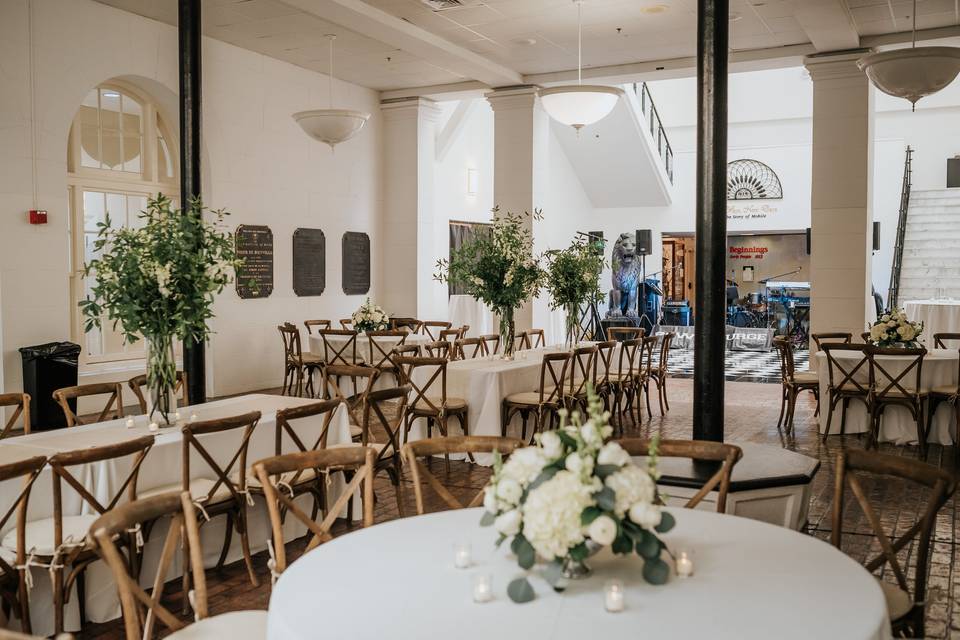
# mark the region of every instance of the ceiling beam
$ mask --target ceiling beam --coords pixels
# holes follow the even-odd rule
[[[432,33],[374,7],[360,0],[283,0],[285,4],[368,37],[401,49],[426,61],[468,78],[477,80],[491,86],[520,84],[523,80],[521,74]]]
[[[805,0],[794,3],[795,17],[818,52],[834,51],[860,48],[860,38],[855,26],[851,15],[843,0]]]

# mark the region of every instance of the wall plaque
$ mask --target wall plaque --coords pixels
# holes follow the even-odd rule
[[[366,233],[356,232],[345,232],[342,238],[342,267],[343,289],[344,293],[350,295],[360,295],[368,293],[370,286],[370,239]]]
[[[244,261],[243,266],[238,269],[236,277],[236,287],[238,295],[244,299],[268,297],[272,293],[273,285],[273,277],[274,255],[272,230],[268,226],[250,225],[239,225],[236,231],[235,240],[238,257]]]
[[[297,296],[319,296],[325,291],[325,235],[321,229],[297,228],[293,235],[293,290]]]

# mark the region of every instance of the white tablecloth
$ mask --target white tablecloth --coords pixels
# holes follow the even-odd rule
[[[0,441],[0,464],[38,455],[51,456],[59,452],[122,442],[149,434],[146,416],[136,416],[134,428],[125,427],[125,419],[32,434]],[[261,394],[252,394],[179,409],[184,418],[195,412],[199,420],[230,416],[257,410],[263,415],[249,442],[248,465],[275,454],[275,414],[278,409],[308,404],[314,400]],[[178,428],[167,428],[160,431],[140,468],[138,492],[180,482],[182,436]],[[104,564],[98,561],[87,570],[86,591],[88,621],[103,622],[120,616],[120,607],[112,577]],[[127,475],[133,458],[74,467],[70,469],[102,504],[110,500]],[[45,569],[34,569],[34,587],[29,595],[34,634],[52,634],[53,607],[49,576]],[[48,466],[37,480],[31,493],[28,521],[53,516],[51,474]],[[269,520],[265,504],[257,497],[256,505],[248,510],[250,546],[253,552],[263,550],[270,535]],[[202,436],[204,445],[219,464],[225,466],[239,445],[240,431]],[[216,517],[201,528],[206,566],[213,566],[218,558],[224,537],[225,517]],[[144,586],[151,585],[156,562],[167,528],[158,525],[151,534],[145,550],[147,556],[141,581]],[[328,445],[350,441],[347,411],[342,406],[329,427]],[[93,513],[93,509],[63,482],[64,515]],[[321,419],[298,420],[293,425],[306,445],[311,446],[320,432]],[[0,483],[0,506],[5,511],[19,493],[20,481]],[[199,455],[193,452],[190,465],[192,477],[215,477],[213,473]],[[75,593],[66,609],[66,630],[76,630],[80,627]],[[285,529],[289,540],[301,535],[307,530],[293,518],[287,518]],[[234,535],[228,562],[242,558],[239,536]],[[331,504],[343,489],[342,479],[335,475],[329,499]],[[362,508],[358,495],[354,508],[354,517],[360,519]],[[295,445],[285,437],[284,452],[295,451]],[[176,576],[181,574],[179,555],[172,566]],[[16,524],[13,518],[8,523],[7,531]],[[311,504],[308,497],[302,497],[304,506]]]
[[[315,549],[291,564],[273,588],[268,617],[268,640],[302,640],[323,637],[420,639],[453,633],[459,640],[502,638],[534,640],[613,638],[806,639],[885,640],[891,637],[884,598],[876,579],[857,563],[824,541],[784,528],[744,518],[696,510],[670,509],[678,524],[664,539],[670,548],[686,547],[695,551],[695,576],[658,586],[646,585],[640,573],[642,562],[636,555],[623,559],[602,553],[587,561],[594,574],[557,594],[537,575],[530,576],[537,598],[523,606],[512,603],[505,594],[508,582],[522,573],[506,546],[494,549],[495,530],[478,526],[481,509],[463,509],[397,520],[342,536]],[[626,586],[626,611],[612,615],[604,610],[603,584],[615,576]],[[472,575],[482,572],[493,575],[494,601],[476,605],[471,598]],[[453,544],[470,542],[476,567],[464,570],[453,568]]]
[[[921,388],[926,389],[942,385],[955,385],[958,380],[958,350],[930,350],[924,359],[922,371]],[[907,408],[889,405],[884,412],[880,429],[880,441],[908,444],[917,442],[916,424]],[[949,404],[941,403],[937,411],[931,431],[928,435],[928,442],[951,445],[954,441],[952,436],[954,420]],[[822,351],[815,354],[820,385],[821,411],[819,418],[820,432],[825,432],[827,421],[829,375],[827,358]],[[845,433],[859,433],[867,431],[869,419],[864,403],[852,399],[848,405]],[[881,356],[880,360],[886,371],[895,377],[909,365],[913,358],[900,356]],[[835,356],[849,372],[863,356],[857,352],[835,352]],[[836,407],[831,425],[831,434],[840,434],[842,401]],[[868,381],[868,365],[864,364],[854,378],[863,383]],[[900,382],[906,387],[913,386],[916,379],[916,372],[912,371]]]
[[[493,312],[484,303],[469,295],[450,295],[448,302],[448,319],[456,328],[465,325],[469,325],[468,337],[478,337],[482,335],[491,334],[496,332],[497,327]]]
[[[924,322],[924,329],[920,339],[929,350],[934,346],[933,336],[937,333],[960,333],[960,301],[946,300],[917,300],[904,302],[904,310],[911,321]]]

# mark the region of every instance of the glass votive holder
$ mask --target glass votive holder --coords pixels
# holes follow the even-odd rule
[[[472,585],[472,593],[474,602],[481,603],[490,602],[493,598],[492,575],[487,573],[480,573],[473,576]]]
[[[189,421],[192,422],[196,422],[198,419],[198,415],[195,413],[191,413],[191,414],[189,417]]]
[[[675,563],[676,573],[678,577],[685,578],[692,576],[694,573],[694,552],[689,549],[681,549],[677,551],[675,558]]]
[[[150,422],[148,426],[148,430],[151,432],[158,432],[159,430],[159,424],[156,422]]]
[[[465,542],[461,542],[454,545],[454,566],[459,569],[469,568],[473,564],[472,560],[471,545]]]
[[[604,590],[604,603],[606,611],[614,613],[622,612],[625,608],[625,592],[623,583],[619,580],[611,580],[605,583]]]
[[[131,417],[127,418],[125,422],[126,428],[132,428],[135,426],[135,422],[133,418]]]

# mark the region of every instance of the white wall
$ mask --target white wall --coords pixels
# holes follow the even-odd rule
[[[280,343],[275,326],[283,320],[299,322],[310,317],[340,318],[351,312],[363,298],[343,295],[340,282],[341,236],[345,230],[371,233],[373,298],[381,286],[376,227],[381,208],[381,126],[376,93],[339,81],[334,89],[339,105],[374,113],[364,132],[332,153],[326,146],[306,138],[289,114],[326,103],[326,77],[216,40],[203,39],[204,194],[208,205],[232,211],[231,224],[268,224],[274,232],[275,277],[273,294],[264,300],[240,300],[231,289],[215,302],[214,336],[208,351],[209,392],[219,395],[278,385],[282,377]],[[5,389],[19,389],[21,377],[18,347],[53,340],[71,339],[66,184],[66,138],[76,110],[89,89],[111,78],[124,77],[163,102],[168,123],[176,124],[175,98],[178,82],[176,29],[87,0],[4,0],[0,7],[0,200],[5,215],[0,224],[0,288],[4,293],[0,314]],[[292,292],[291,259],[293,229],[300,226],[322,228],[327,240],[327,289],[321,297],[297,299]],[[33,207],[30,130],[34,116],[40,133],[36,152],[38,205],[51,213],[47,226],[27,225],[25,212]],[[33,5],[36,109],[30,109],[28,5]]]

